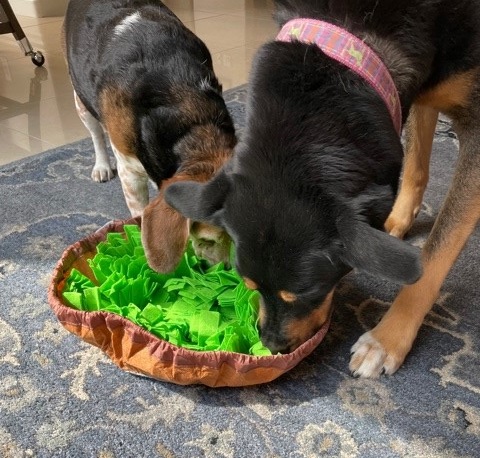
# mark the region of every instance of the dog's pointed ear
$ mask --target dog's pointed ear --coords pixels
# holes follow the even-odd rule
[[[376,229],[364,222],[340,218],[337,222],[337,227],[345,250],[343,256],[344,262],[357,269],[375,275],[380,276],[397,283],[408,284],[415,283],[421,275],[422,271],[420,255],[420,250],[386,233]]]
[[[150,202],[143,212],[141,225],[142,241],[148,264],[154,270],[161,273],[168,273],[173,271],[179,263],[187,245],[189,234],[189,220],[165,203],[163,191],[161,189],[158,196]]]
[[[191,181],[177,182],[168,186],[165,191],[165,201],[180,213],[193,221],[197,221],[206,222],[219,227],[223,227],[223,206],[226,198],[231,188],[230,178],[224,168],[212,179],[207,183],[202,183]]]

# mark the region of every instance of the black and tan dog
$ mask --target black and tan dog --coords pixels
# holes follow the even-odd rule
[[[142,236],[150,265],[163,273],[173,269],[183,253],[190,230],[197,254],[212,262],[228,260],[229,238],[223,231],[201,223],[191,224],[164,202],[162,190],[149,205],[148,184],[149,177],[160,189],[168,182],[185,180],[208,181],[230,156],[236,141],[233,124],[221,94],[221,87],[213,71],[211,55],[203,42],[184,26],[170,10],[158,0],[70,0],[64,23],[63,40],[78,113],[93,138],[96,157],[92,178],[97,181],[106,181],[113,177],[106,147],[105,134],[109,139],[116,158],[118,172],[128,207],[133,216],[142,215]]]
[[[273,350],[292,350],[312,335],[327,318],[335,285],[352,267],[405,284],[388,312],[375,328],[363,335],[354,346],[350,366],[353,373],[367,378],[397,371],[410,349],[418,330],[437,297],[442,283],[480,217],[480,2],[472,0],[276,0],[276,15],[282,28],[281,39],[266,44],[258,51],[252,70],[246,132],[234,159],[208,184],[179,183],[167,188],[166,201],[189,217],[221,225],[229,232],[237,246],[237,267],[250,286],[259,290],[263,297],[261,325],[262,341]],[[399,239],[409,230],[420,207],[429,174],[429,158],[438,112],[450,115],[461,143],[457,167],[451,188],[421,255],[412,247]],[[405,158],[398,134],[402,119],[406,124],[407,140]],[[319,39],[339,27],[339,34],[318,44]],[[398,196],[396,192],[403,159],[404,175]],[[347,37],[347,45],[343,49],[339,43]],[[363,65],[366,52],[370,60]]]

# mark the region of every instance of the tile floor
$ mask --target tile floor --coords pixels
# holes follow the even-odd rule
[[[35,50],[41,50],[47,60],[44,67],[38,68],[33,65],[29,57],[24,57],[11,34],[0,35],[0,165],[87,137],[88,133],[78,118],[74,106],[72,92],[60,46],[59,35],[62,22],[62,17],[36,18],[16,16]],[[258,46],[275,35],[276,27],[271,17],[271,0],[166,0],[165,2],[180,18],[193,31],[205,41],[213,56],[215,70],[225,90],[246,83],[253,55]]]

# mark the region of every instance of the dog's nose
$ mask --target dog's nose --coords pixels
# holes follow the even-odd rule
[[[277,346],[273,345],[266,345],[267,348],[271,351],[272,355],[283,354],[288,354],[290,351],[288,346],[280,345]]]
[[[264,346],[268,348],[272,353],[274,355],[278,353],[285,354],[290,352],[290,347],[289,343],[285,340],[276,338],[269,338],[265,336],[261,336],[261,340]]]

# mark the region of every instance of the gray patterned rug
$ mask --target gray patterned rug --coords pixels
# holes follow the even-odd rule
[[[47,303],[46,294],[51,273],[64,248],[112,220],[129,217],[118,180],[98,185],[89,179],[93,162],[91,140],[85,140],[0,168],[0,457],[8,457],[280,457],[480,457],[480,289],[478,280],[480,260],[480,231],[476,231],[447,280],[434,310],[428,315],[412,353],[397,375],[377,380],[354,380],[348,373],[349,349],[356,339],[375,323],[392,301],[396,288],[384,281],[363,275],[348,275],[336,296],[336,308],[331,329],[318,349],[291,372],[268,385],[242,389],[212,389],[204,387],[184,387],[142,378],[121,371],[99,351],[69,334],[58,324]],[[422,211],[411,235],[411,242],[422,245],[443,197],[456,156],[457,142],[447,122],[440,120],[434,147],[431,181]],[[227,93],[228,103],[239,125],[243,124],[245,88]]]

